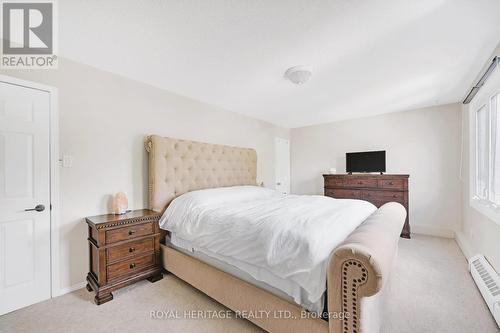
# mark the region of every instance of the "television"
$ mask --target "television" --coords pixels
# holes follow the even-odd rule
[[[367,152],[354,152],[346,153],[346,172],[350,174],[354,172],[368,173],[369,172],[380,172],[381,174],[386,171],[386,151],[369,151]]]

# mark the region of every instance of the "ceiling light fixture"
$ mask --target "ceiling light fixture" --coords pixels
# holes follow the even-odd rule
[[[290,68],[284,73],[284,77],[291,81],[292,83],[300,85],[303,84],[308,81],[312,74],[310,70],[309,70],[303,66],[295,66]]]

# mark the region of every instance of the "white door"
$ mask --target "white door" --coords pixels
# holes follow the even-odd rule
[[[289,140],[281,138],[276,138],[275,143],[275,178],[276,182],[275,185],[275,189],[285,194],[290,194],[290,149]]]
[[[47,92],[11,84],[0,82],[0,315],[51,297],[50,242],[50,187],[49,130],[50,96]]]

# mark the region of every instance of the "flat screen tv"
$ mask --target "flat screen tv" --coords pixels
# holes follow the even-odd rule
[[[350,174],[354,172],[378,172],[382,173],[386,171],[386,151],[369,151],[367,152],[354,152],[346,153],[346,172]]]

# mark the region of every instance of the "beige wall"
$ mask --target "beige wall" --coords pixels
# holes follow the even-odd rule
[[[423,233],[453,237],[455,229],[459,228],[461,219],[459,170],[460,160],[460,104],[452,104],[442,106],[388,114],[372,117],[343,121],[291,130],[291,165],[292,193],[323,194],[323,180],[321,174],[336,166],[338,172],[345,172],[345,153],[350,151],[387,150],[387,173],[410,173],[410,221],[413,231]]]
[[[60,153],[73,156],[73,168],[60,168],[61,218],[60,241],[60,287],[66,288],[83,281],[88,270],[86,228],[82,218],[89,215],[106,213],[110,193],[124,191],[128,195],[130,209],[147,207],[146,176],[146,155],[143,145],[143,137],[153,133],[160,135],[216,143],[256,148],[258,156],[258,180],[268,185],[274,184],[274,136],[288,137],[288,131],[260,121],[229,112],[144,84],[67,60],[61,59],[58,70],[10,71],[0,71],[0,73],[57,87],[59,91]]]

